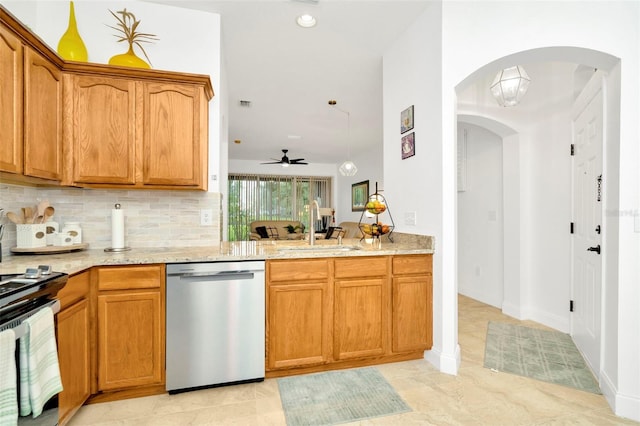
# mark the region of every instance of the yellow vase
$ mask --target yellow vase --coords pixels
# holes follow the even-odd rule
[[[129,49],[126,53],[122,54],[116,55],[110,58],[109,63],[111,65],[115,65],[120,66],[141,68],[150,69],[150,65],[135,54],[133,50],[132,45],[130,45]]]
[[[86,47],[82,39],[78,33],[73,1],[70,1],[70,11],[68,28],[59,41],[57,49],[58,53],[63,59],[80,62],[87,62],[88,58],[88,55]]]

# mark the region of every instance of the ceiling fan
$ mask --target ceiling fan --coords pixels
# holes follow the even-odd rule
[[[273,162],[260,163],[263,164],[281,164],[283,168],[284,167],[288,167],[290,165],[306,165],[309,163],[303,162],[304,158],[293,159],[289,159],[287,155],[288,149],[282,149],[283,154],[284,153],[283,157],[279,160],[275,159],[272,158]]]

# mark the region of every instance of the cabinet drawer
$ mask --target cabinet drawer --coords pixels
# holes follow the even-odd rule
[[[329,263],[327,259],[300,259],[302,260],[267,261],[268,269],[269,282],[297,281],[318,280],[327,280],[329,276]]]
[[[71,276],[63,288],[58,292],[56,298],[61,302],[61,309],[64,309],[70,306],[77,301],[88,296],[90,284],[90,273],[88,270],[81,273]]]
[[[97,268],[98,289],[101,291],[110,290],[121,290],[151,288],[159,288],[163,279],[163,269],[161,265],[146,265],[144,266],[108,267],[103,267]]]
[[[393,275],[414,274],[432,274],[432,255],[428,254],[426,255],[416,255],[394,256],[392,262],[392,271]]]
[[[365,257],[337,259],[335,261],[335,278],[355,278],[379,276],[383,276],[387,275],[387,261],[388,257],[384,256],[377,256],[373,257]]]

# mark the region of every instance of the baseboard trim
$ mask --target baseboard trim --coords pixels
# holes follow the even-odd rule
[[[519,320],[524,320],[522,311],[520,307],[520,306],[513,304],[509,302],[503,302],[502,307],[502,313],[509,316]]]
[[[600,377],[600,387],[602,392],[615,415],[624,418],[640,422],[640,396],[625,395],[618,392],[616,387],[605,372],[601,372]]]
[[[446,354],[439,350],[435,349],[424,352],[424,359],[436,367],[440,372],[456,376],[461,364],[461,359],[460,346],[456,344],[455,353],[451,354]]]

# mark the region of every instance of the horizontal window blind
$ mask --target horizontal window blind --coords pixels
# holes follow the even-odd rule
[[[332,207],[332,177],[326,177],[244,174],[229,174],[228,181],[228,240],[233,241],[248,240],[250,232],[250,223],[257,220],[300,220],[305,227],[309,227],[309,214],[308,207],[310,200],[317,200],[321,207]]]

